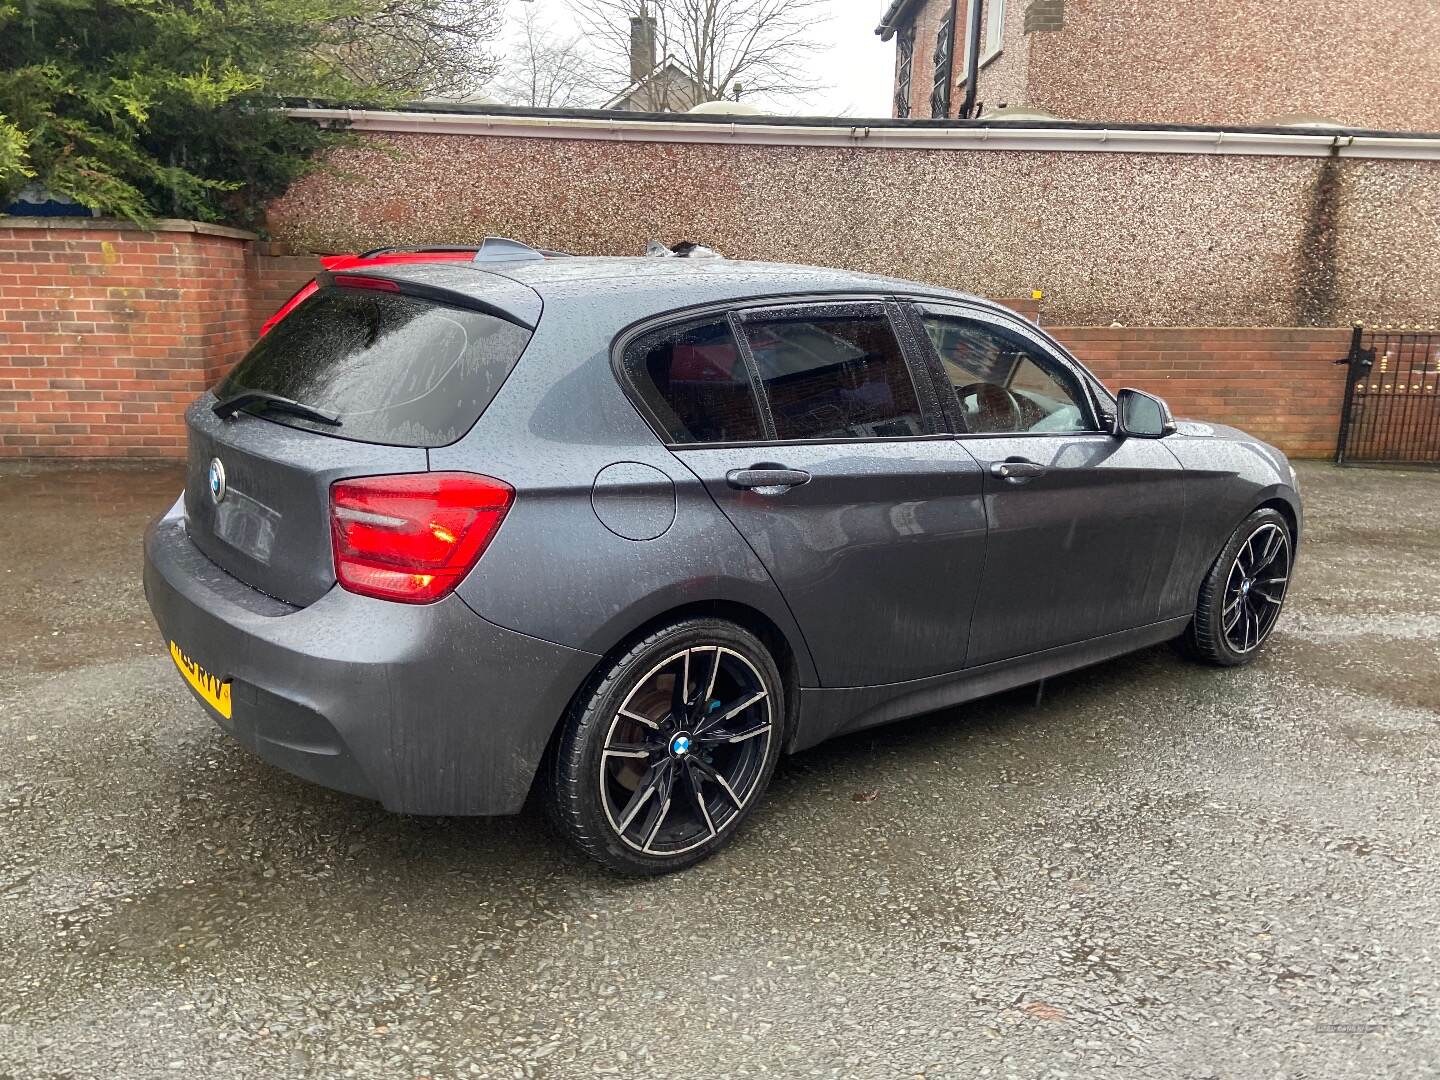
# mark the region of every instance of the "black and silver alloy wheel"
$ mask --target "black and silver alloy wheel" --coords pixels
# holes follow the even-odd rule
[[[625,844],[645,854],[674,855],[689,851],[712,838],[741,813],[758,785],[773,729],[769,697],[757,668],[734,650],[709,644],[686,648],[660,662],[637,682],[613,717],[604,747],[600,766],[607,821]]]
[[[778,670],[767,648],[745,629],[720,619],[698,618],[671,625],[644,638],[607,666],[579,696],[557,741],[547,773],[551,817],[572,842],[607,866],[625,873],[661,873],[694,863],[727,842],[762,794],[779,755],[785,700]]]
[[[1293,566],[1293,538],[1286,518],[1272,507],[1255,511],[1235,530],[1202,582],[1192,622],[1183,639],[1187,651],[1197,658],[1221,666],[1238,666],[1252,661],[1273,630],[1282,610]]]
[[[1290,572],[1290,542],[1284,525],[1266,521],[1253,531],[1235,556],[1225,586],[1225,604],[1222,610],[1222,630],[1231,648],[1242,654],[1252,651],[1264,641],[1277,620],[1282,607]]]

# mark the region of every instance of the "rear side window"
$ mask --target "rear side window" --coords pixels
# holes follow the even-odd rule
[[[924,434],[920,405],[907,366],[887,315],[877,314],[818,317],[759,317],[745,320],[744,331],[769,401],[777,440],[905,437]]]
[[[290,313],[251,349],[215,392],[221,401],[247,389],[273,393],[340,416],[341,427],[329,427],[275,410],[265,412],[266,420],[365,442],[416,447],[438,447],[456,441],[475,424],[519,358],[531,336],[527,330],[489,314],[445,306],[394,292],[334,287],[322,289]]]
[[[669,444],[743,442],[761,442],[764,436],[752,383],[726,319],[713,318],[664,328],[639,337],[625,351],[624,362],[628,379],[662,429]]]

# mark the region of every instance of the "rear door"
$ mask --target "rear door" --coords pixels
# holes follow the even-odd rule
[[[982,664],[1126,630],[1174,616],[1176,560],[1185,504],[1184,469],[1159,439],[1118,439],[1104,428],[1085,374],[1021,321],[963,305],[924,304],[915,311],[937,362],[936,377],[949,397],[951,425],[962,453],[976,461],[982,473],[989,530],[984,572],[974,610],[968,664]]]
[[[922,363],[918,377],[910,362],[919,353],[896,333],[897,306],[877,300],[842,303],[802,303],[717,314],[650,332],[632,342],[624,352],[627,375],[678,458],[698,475],[718,505],[761,559],[791,608],[826,686],[859,686],[901,681],[957,670],[964,664],[970,615],[980,571],[985,535],[981,472],[973,462],[956,455],[939,419],[938,402]]]

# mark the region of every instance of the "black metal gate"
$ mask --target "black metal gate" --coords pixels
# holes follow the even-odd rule
[[[1335,459],[1339,463],[1383,463],[1440,464],[1440,332],[1369,330],[1356,326],[1348,356],[1336,363],[1347,365],[1348,375]]]

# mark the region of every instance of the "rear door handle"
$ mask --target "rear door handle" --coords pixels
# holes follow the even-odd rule
[[[778,494],[792,487],[802,485],[810,481],[811,475],[808,471],[768,465],[758,465],[750,468],[729,470],[726,475],[726,481],[730,486],[738,489],[755,490],[765,494]]]
[[[992,463],[990,467],[991,474],[1008,482],[1017,484],[1024,483],[1031,479],[1045,475],[1047,471],[1046,467],[1036,462],[1016,458]]]

